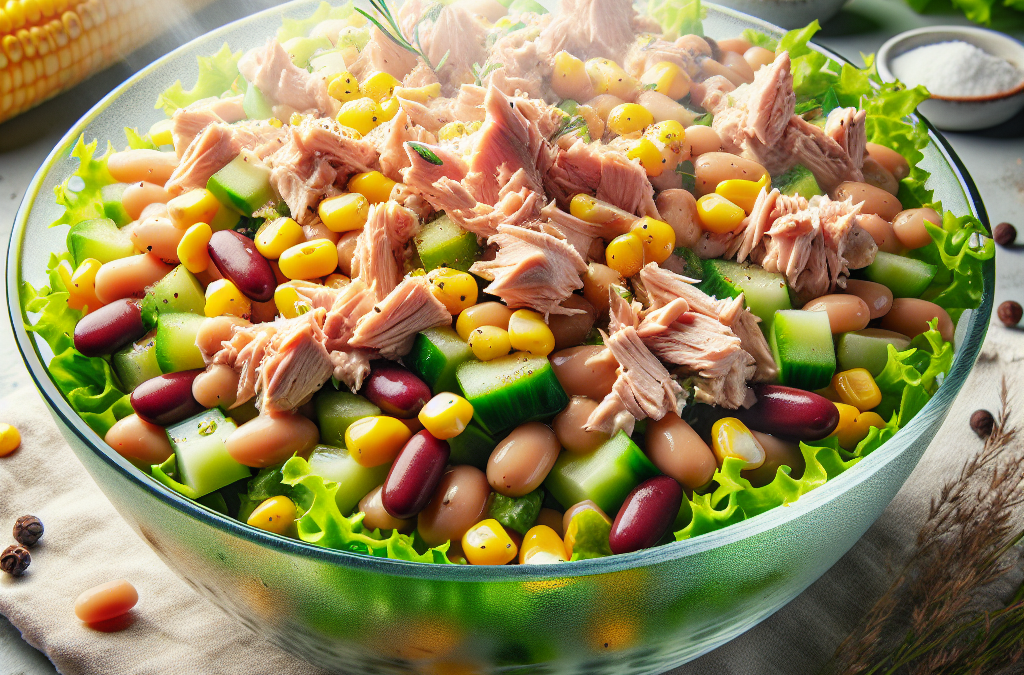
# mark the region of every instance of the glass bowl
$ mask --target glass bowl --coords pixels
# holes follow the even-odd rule
[[[325,549],[254,529],[190,501],[145,476],[117,454],[77,416],[50,379],[45,364],[51,354],[24,329],[25,313],[17,294],[21,279],[43,285],[49,252],[63,250],[66,227],[48,227],[60,214],[52,191],[77,165],[69,153],[78,137],[121,140],[124,125],[146,129],[162,115],[152,107],[158,93],[178,78],[190,84],[197,75],[196,57],[214,53],[226,40],[235,51],[263,44],[286,16],[308,16],[320,0],[303,0],[271,9],[224,27],[190,43],[139,72],[103,100],[69,131],[35,176],[18,213],[9,250],[7,284],[9,309],[20,351],[57,424],[87,471],[138,535],[195,590],[264,639],[308,661],[334,671],[362,673],[464,672],[485,673],[661,673],[711,650],[754,626],[799,594],[847,552],[888,505],[933,438],[976,359],[990,319],[995,263],[986,263],[984,303],[961,320],[953,369],[929,404],[893,438],[853,468],[789,505],[695,539],[610,558],[549,566],[480,567],[414,564]],[[948,210],[986,219],[976,188],[944,140],[933,131],[924,162],[932,174],[931,186]],[[710,6],[704,30],[712,37],[736,36],[746,27],[780,36],[781,30],[732,10]]]

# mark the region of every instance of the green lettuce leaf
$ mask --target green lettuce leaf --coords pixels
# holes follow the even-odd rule
[[[648,0],[647,14],[658,21],[667,37],[695,34],[700,36],[704,36],[702,23],[707,13],[700,0]]]
[[[984,291],[983,264],[995,256],[994,243],[980,222],[972,216],[958,217],[945,211],[941,228],[925,220],[925,226],[932,238],[932,244],[910,252],[911,256],[937,266],[938,270],[936,277],[925,297],[947,310],[955,324],[965,309],[979,306]],[[941,204],[937,204],[937,209],[941,211]]]
[[[886,365],[875,380],[882,394],[882,402],[874,410],[884,417],[894,413],[898,415],[898,424],[902,427],[922,408],[937,388],[939,375],[949,374],[954,354],[953,345],[945,341],[937,329],[937,320],[932,320],[929,330],[914,338],[906,351],[897,351],[894,346],[888,344],[888,357]]]
[[[115,383],[115,376],[108,362],[102,358],[86,357],[71,348],[52,358],[48,368],[51,377],[73,408],[96,433],[102,437],[116,421],[133,413],[129,398]]]
[[[282,27],[278,29],[276,37],[279,42],[283,43],[290,39],[298,37],[307,37],[315,26],[325,20],[336,20],[348,18],[353,12],[353,3],[349,2],[339,7],[335,7],[323,1],[311,16],[305,19],[297,19],[283,18]]]
[[[609,537],[611,526],[600,514],[591,509],[585,509],[576,514],[570,523],[567,538],[571,535],[574,541],[571,561],[590,559],[612,555],[609,543]]]
[[[242,52],[232,52],[226,42],[217,53],[210,57],[198,57],[199,73],[196,85],[191,90],[184,90],[180,79],[159,95],[155,108],[163,110],[169,117],[178,109],[205,98],[218,97],[234,91],[236,80],[240,80],[237,64]]]
[[[95,139],[92,143],[85,144],[84,135],[79,137],[70,155],[79,159],[79,165],[75,172],[54,189],[57,204],[65,208],[64,214],[50,226],[73,225],[81,221],[104,216],[100,191],[105,186],[115,182],[107,169],[105,156],[95,158],[98,143]]]
[[[747,40],[753,46],[761,47],[771,51],[775,51],[778,45],[778,41],[767,35],[753,29],[748,28],[743,31],[741,35],[743,39]]]

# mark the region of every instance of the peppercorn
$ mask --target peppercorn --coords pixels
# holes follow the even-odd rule
[[[992,415],[988,410],[980,409],[973,413],[970,419],[970,425],[973,431],[981,438],[986,438],[992,433],[994,426],[994,419]]]
[[[23,574],[29,566],[31,562],[31,556],[27,548],[19,545],[13,545],[5,549],[0,556],[0,570],[14,576],[19,576]]]
[[[1005,247],[1010,246],[1016,241],[1017,233],[1015,227],[1011,224],[1007,222],[1002,222],[997,225],[993,232],[993,237],[996,243]]]
[[[26,547],[33,547],[42,535],[44,531],[43,525],[39,518],[32,515],[25,515],[18,518],[14,526],[13,535],[16,541]]]
[[[1015,327],[1021,320],[1024,315],[1024,309],[1017,301],[1008,300],[1000,304],[997,311],[998,318],[1006,327]]]

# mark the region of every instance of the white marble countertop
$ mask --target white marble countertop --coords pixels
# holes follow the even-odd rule
[[[127,62],[112,68],[30,112],[0,126],[0,240],[7,242],[17,208],[36,170],[69,127],[94,104],[130,74],[167,51],[207,31],[250,12],[276,4],[273,0],[219,0],[183,25],[175,27],[152,44],[130,56]],[[1024,231],[1024,113],[998,128],[978,133],[945,135],[978,185],[993,225],[1003,221],[1013,222]],[[860,53],[874,53],[885,40],[899,32],[926,25],[967,23],[963,17],[944,15],[916,15],[900,0],[852,0],[840,14],[826,24],[816,41],[858,63]],[[0,615],[0,675],[53,675],[56,671],[46,658],[22,641],[16,629]],[[999,248],[997,254],[998,273],[996,303],[1012,298],[1020,301],[1024,295],[1024,253],[1021,249],[1009,250]],[[6,317],[0,325],[0,354],[7,358],[0,372],[0,391],[5,396],[18,389],[33,386],[21,362]],[[679,675],[704,672],[699,659],[679,671]],[[1024,35],[1020,29],[1013,34],[1020,40]]]

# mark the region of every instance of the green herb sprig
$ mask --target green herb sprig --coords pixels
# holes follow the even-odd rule
[[[436,66],[432,64],[423,49],[420,39],[419,32],[421,24],[426,21],[436,21],[444,7],[441,3],[435,3],[426,9],[414,26],[412,41],[405,37],[387,0],[368,0],[376,13],[380,15],[387,26],[369,13],[358,7],[354,9],[361,14],[396,44],[403,49],[421,58],[433,71],[437,72],[441,70],[447,62],[450,55],[450,50],[446,51]]]

